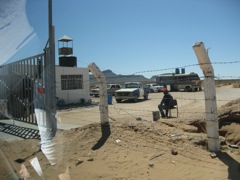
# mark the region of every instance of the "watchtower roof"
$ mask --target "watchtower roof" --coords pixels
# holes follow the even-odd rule
[[[66,35],[65,35],[61,37],[58,41],[66,42],[73,41],[73,39]]]

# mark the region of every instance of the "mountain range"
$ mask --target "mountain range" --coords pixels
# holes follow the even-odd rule
[[[155,81],[155,77],[154,76],[150,78],[151,79],[145,77],[142,75],[126,75],[116,74],[114,73],[110,70],[105,70],[101,72],[104,74],[106,81],[108,84],[112,83],[116,83],[120,84],[126,82],[153,82]],[[90,84],[96,84],[97,82],[96,78],[91,74],[90,75]]]

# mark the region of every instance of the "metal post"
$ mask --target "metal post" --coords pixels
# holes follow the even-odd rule
[[[55,78],[55,52],[54,33],[54,28],[52,24],[52,0],[49,0],[48,6],[49,14],[49,33],[48,46],[46,49],[46,57],[44,67],[44,74],[45,94],[45,101],[46,121],[46,126],[51,129],[52,139],[55,135],[55,134],[57,127],[57,122],[55,117],[56,111],[56,97]]]
[[[99,105],[100,112],[100,116],[101,124],[104,124],[109,123],[108,116],[108,109],[107,92],[107,87],[105,78],[103,74],[95,63],[93,63],[88,66],[89,69],[100,84],[99,87],[100,107]]]
[[[52,0],[49,0],[48,9],[49,7],[49,32],[48,47],[45,48],[44,73],[42,79],[39,79],[40,83],[43,78],[45,88],[44,90],[43,86],[36,85],[34,109],[38,125],[39,131],[41,138],[41,149],[42,151],[49,161],[51,165],[57,164],[57,159],[55,149],[55,143],[52,141],[56,134],[57,128],[57,123],[55,115],[56,115],[56,99],[55,76],[55,53],[54,32],[54,28],[52,25]]]
[[[208,142],[208,147],[209,151],[214,152],[218,152],[220,148],[219,131],[218,117],[217,110],[216,97],[216,93],[214,75],[214,71],[209,58],[203,42],[198,42],[193,45],[193,48],[197,57],[199,63],[204,75],[204,85],[205,105],[207,130]]]
[[[56,96],[55,77],[55,51],[54,28],[52,24],[52,0],[49,0],[49,41],[49,46],[47,52],[47,57],[45,65],[45,78],[46,102],[47,109],[49,110],[50,114],[55,116],[56,112]],[[52,122],[48,122],[50,123],[52,128],[56,128],[56,119],[55,118],[50,120],[54,121]]]

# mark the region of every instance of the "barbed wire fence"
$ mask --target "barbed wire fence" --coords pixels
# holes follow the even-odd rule
[[[182,131],[174,129],[174,132],[168,131],[170,132],[164,136],[169,136],[169,140],[160,135],[157,139],[152,139],[144,140],[144,145],[136,143],[132,136],[129,141],[120,144],[121,148],[129,149],[135,151],[139,151],[143,153],[147,152],[151,153],[159,151],[159,149],[164,152],[169,152],[173,147],[181,151],[180,157],[181,156],[185,157],[180,160],[174,160],[174,163],[182,163],[191,165],[188,159],[204,162],[204,164],[200,165],[202,168],[211,169],[217,172],[222,171],[222,163],[218,161],[214,161],[210,159],[207,153],[203,154],[199,154],[199,149],[190,142],[181,143],[177,143],[177,137],[171,137],[172,132],[182,134]],[[154,126],[155,121],[152,118],[152,112],[158,110],[157,107],[161,100],[163,95],[160,91],[159,93],[151,93],[148,100],[141,100],[136,103],[128,101],[127,102],[117,103],[113,100],[112,104],[108,106],[109,110],[109,117],[110,121],[123,122],[129,122],[130,125],[133,121],[138,122],[143,126],[148,125]],[[206,100],[203,95],[203,91],[199,91],[195,92],[169,92],[178,100],[179,112],[179,117],[174,118],[178,124],[197,119],[204,119],[205,115],[204,104]],[[97,102],[93,105],[80,107],[74,107],[61,110],[58,110],[57,117],[60,124],[72,124],[77,126],[81,125],[82,126],[100,122],[100,114],[98,100],[99,102],[99,97],[92,97],[92,100]],[[229,95],[225,97],[217,97],[217,103],[219,107],[224,104],[239,97],[229,96]],[[167,161],[172,158],[171,154],[167,154],[162,156],[161,160]],[[233,79],[234,82],[240,82],[240,76],[228,76],[228,78]],[[171,69],[181,68],[183,67],[173,67],[175,68],[170,68],[155,70],[151,70],[151,72],[163,71]],[[71,141],[75,139],[81,140],[77,133],[72,136]],[[235,88],[229,87],[227,89],[232,89],[240,94],[240,88]],[[226,62],[214,62],[223,66]],[[193,64],[195,65],[182,66],[184,67],[199,66],[199,64]],[[240,63],[240,61],[228,62],[231,64]],[[148,72],[150,71],[135,72],[134,74],[140,74],[144,72]],[[202,138],[197,136],[185,137],[188,138]],[[155,162],[161,161],[155,158]],[[120,77],[111,77],[114,78],[122,78]],[[136,120],[140,117],[140,121]],[[192,165],[197,166],[194,163]],[[184,151],[180,150],[184,149]]]
[[[157,107],[160,102],[162,98],[162,94],[160,93],[154,94],[150,93],[149,100],[145,102],[151,101],[151,105],[142,108],[136,108],[145,101],[136,103],[129,102],[119,103],[115,103],[113,96],[113,104],[109,106],[109,118],[113,120],[119,119],[115,116],[125,117],[124,116],[131,118],[137,119],[139,117],[144,120],[151,122],[152,120],[152,112],[158,110]],[[204,118],[205,113],[204,108],[193,111],[187,108],[187,105],[195,104],[197,103],[203,106],[205,101],[204,97],[202,92],[192,92],[192,97],[188,97],[190,93],[186,92],[170,92],[173,93],[174,98],[178,100],[179,113],[179,117],[184,121],[191,120],[191,117],[198,117]],[[80,107],[76,109],[71,109],[75,112],[68,116],[67,114],[63,115],[62,110],[59,111],[61,115],[61,119],[65,118],[71,121],[77,121],[86,124],[89,122],[89,119],[76,115],[76,117],[73,116],[74,113],[77,114],[83,111],[90,114],[94,114],[97,117],[99,114],[99,109],[98,98],[91,97],[92,101],[97,101],[94,105],[86,107]],[[192,65],[187,65],[179,67],[175,67],[159,69],[143,71],[135,72],[132,74],[141,74],[147,72],[159,72],[169,70],[174,70],[177,68],[183,68],[195,66],[199,66],[202,64],[190,64]],[[230,61],[228,62],[213,62],[210,64],[215,64],[224,65],[228,64],[232,65],[240,63],[240,61]],[[217,103],[223,105],[230,101],[229,96],[224,99],[219,99],[217,96]],[[240,76],[227,76],[229,78],[234,82],[240,82]],[[116,82],[123,77],[116,76],[118,77],[106,77],[109,78],[116,79]],[[226,76],[217,76],[215,80],[223,79],[221,78]],[[131,108],[125,106],[129,104]]]
[[[165,68],[153,70],[139,71],[132,74],[140,74],[144,73],[153,72],[165,71],[174,70],[178,68],[179,69],[191,67],[204,65],[207,64],[217,65],[217,64],[221,65],[232,64],[236,64],[240,63],[240,61],[227,61],[229,62],[225,61],[227,62],[216,62],[206,63],[202,63],[187,65],[176,67]]]
[[[136,120],[139,116],[143,120],[150,122],[152,122],[152,111],[158,111],[157,107],[161,100],[163,95],[160,93],[151,93],[149,96],[149,100],[146,101],[146,103],[151,100],[151,105],[144,107],[138,108],[139,105],[145,102],[140,100],[142,102],[134,103],[130,102],[116,103],[113,96],[113,101],[112,105],[109,105],[109,118],[116,121],[118,119],[117,116],[119,116],[122,118],[125,116]],[[179,116],[179,120],[181,117],[181,121],[186,121],[194,119],[192,118],[197,118],[204,119],[205,115],[204,103],[206,100],[204,96],[202,91],[198,92],[194,92],[190,93],[186,92],[171,92],[174,98],[178,100]],[[96,116],[99,115],[98,104],[98,97],[91,97],[92,101],[97,101],[96,106],[85,108],[82,107],[72,110],[77,114],[83,111],[86,113],[92,114]],[[187,65],[179,67],[175,67],[159,69],[143,71],[135,72],[134,71],[133,75],[140,74],[148,72],[159,72],[163,71],[174,70],[177,68],[185,68],[195,66],[199,66],[203,64],[190,64],[192,65]],[[240,83],[240,76],[225,76],[217,75],[219,76],[214,78],[217,80],[228,78],[233,81],[232,83],[237,82],[235,83]],[[219,99],[217,96],[217,104],[223,105],[237,97],[233,97],[229,99],[229,97],[224,98],[220,97]],[[232,65],[240,63],[240,61],[232,61],[228,62],[212,62],[211,64],[225,65],[228,64]],[[90,120],[83,117],[85,116],[78,117],[77,115],[73,119],[77,120],[82,123],[86,123]],[[116,79],[116,83],[123,77],[116,76],[112,77],[106,77],[106,79],[110,78],[112,79]],[[193,112],[192,108],[187,108],[193,106],[199,105],[202,107],[194,111]],[[68,116],[62,114],[62,118],[72,119]],[[191,93],[191,97],[189,96]],[[129,107],[130,104],[130,109]]]
[[[113,99],[112,104],[108,106],[109,118],[110,123],[113,122],[119,122],[121,123],[111,125],[111,129],[118,127],[117,134],[113,133],[110,138],[117,138],[119,133],[124,133],[122,127],[128,124],[130,127],[133,122],[140,124],[139,133],[133,132],[135,135],[129,137],[126,141],[122,139],[121,143],[116,143],[116,145],[123,149],[140,152],[144,154],[148,151],[148,154],[155,154],[161,150],[164,154],[160,159],[156,158],[151,161],[157,164],[160,163],[173,161],[169,163],[187,164],[190,166],[195,166],[204,169],[210,169],[216,172],[223,172],[223,165],[221,161],[213,161],[213,159],[209,157],[209,153],[195,145],[205,140],[203,135],[200,133],[195,133],[190,135],[186,135],[181,128],[173,128],[165,133],[153,128],[160,122],[158,121],[153,121],[152,111],[158,111],[157,107],[164,95],[160,92],[156,93],[150,93],[148,100],[140,100],[136,103],[129,101],[118,103]],[[169,120],[174,120],[175,126],[180,126],[191,121],[198,120],[205,120],[205,109],[204,105],[206,100],[203,91],[185,92],[180,92],[170,92],[173,96],[178,101],[179,115],[178,117]],[[80,107],[59,111],[59,117],[63,123],[72,122],[78,124],[79,122],[82,126],[94,123],[100,123],[99,97],[92,97],[90,98],[97,103],[93,106]],[[234,91],[232,96],[228,94],[227,96],[218,96],[221,92],[217,93],[217,97],[216,97],[218,108],[223,106],[230,101],[239,98],[235,95],[240,93],[240,88],[233,88],[232,83],[240,83],[240,76],[228,76],[228,78],[233,79],[229,86],[223,87],[220,91],[230,90]],[[169,152],[173,149],[178,149],[181,159],[173,159]],[[75,139],[79,139],[79,134],[75,134],[73,138]],[[196,161],[202,162],[197,165],[193,162]],[[141,140],[135,141],[136,135]],[[240,61],[237,61],[229,64],[240,63]],[[158,136],[149,135],[153,133],[157,134]],[[121,135],[118,136],[123,138],[125,137]],[[218,63],[222,65],[226,63]],[[173,136],[176,134],[181,136]],[[219,76],[215,78],[218,80]]]

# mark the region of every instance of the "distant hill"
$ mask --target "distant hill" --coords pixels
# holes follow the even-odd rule
[[[120,74],[118,75],[114,73],[110,70],[104,70],[106,71],[102,71],[102,72],[104,75],[106,79],[106,82],[109,83],[119,83],[119,84],[127,82],[151,82],[155,80],[149,79],[147,78],[142,75],[122,75]],[[96,78],[92,75],[90,75],[90,84],[96,84],[97,82]]]

